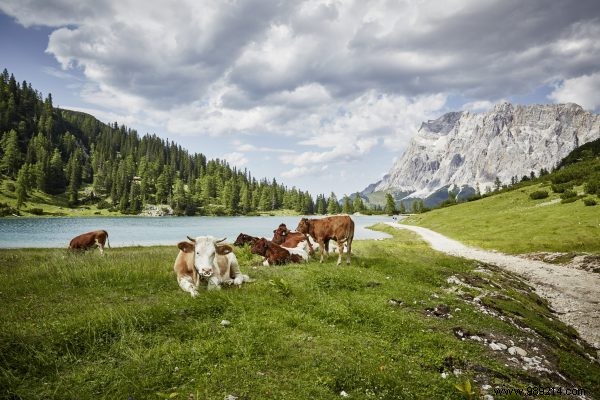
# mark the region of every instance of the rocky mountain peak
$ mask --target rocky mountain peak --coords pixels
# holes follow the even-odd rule
[[[533,171],[537,174],[541,168],[551,169],[574,148],[600,137],[600,116],[586,111],[576,104],[519,105],[503,102],[494,106],[490,111],[481,113],[461,112],[446,113],[437,119],[424,122],[404,153],[380,182],[369,186],[369,192],[390,190],[411,193],[408,197],[425,197],[445,187],[480,187],[482,191],[488,186],[492,188],[497,177],[504,183],[509,183],[512,177],[528,175]]]

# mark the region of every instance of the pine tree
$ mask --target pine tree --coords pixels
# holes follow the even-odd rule
[[[15,178],[19,169],[22,156],[19,147],[17,133],[13,128],[8,133],[4,134],[0,143],[1,145],[3,155],[0,161],[0,170],[9,176]]]
[[[346,214],[353,214],[354,210],[351,201],[350,203],[350,199],[346,194],[343,199],[343,203],[342,212]]]
[[[327,213],[332,215],[340,213],[338,201],[335,194],[332,192],[328,200],[327,207]]]
[[[19,171],[17,175],[16,188],[16,208],[19,210],[24,203],[27,197],[27,189],[28,191],[27,179],[29,164],[25,164]]]
[[[365,210],[365,206],[363,201],[358,192],[355,194],[353,205],[354,212],[364,212]]]
[[[395,206],[395,202],[393,197],[390,193],[386,193],[386,204],[384,210],[386,214],[391,216],[392,215],[396,214],[397,211]]]
[[[63,162],[59,150],[55,148],[50,161],[49,165],[48,178],[43,189],[45,193],[52,194],[60,194],[65,192],[66,188],[66,179],[63,168]]]
[[[403,201],[400,201],[398,211],[399,214],[406,214],[406,208]]]

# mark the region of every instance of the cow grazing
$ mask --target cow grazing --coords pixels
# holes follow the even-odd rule
[[[254,244],[260,238],[241,233],[240,233],[233,244],[236,246],[242,246],[246,244]]]
[[[314,254],[313,247],[307,235],[299,232],[295,232],[291,231],[287,228],[286,224],[282,223],[277,229],[273,231],[274,235],[272,241],[274,243],[286,248],[296,248],[300,247],[304,249],[304,251],[311,255]],[[298,245],[302,244],[302,246]]]
[[[268,265],[278,265],[285,264],[290,262],[299,263],[307,259],[309,257],[304,258],[302,255],[293,253],[288,249],[282,247],[264,238],[262,238],[255,242],[251,249],[251,252],[265,257]]]
[[[105,254],[104,253],[104,247],[106,243],[110,249],[110,244],[108,240],[108,233],[104,230],[97,230],[82,234],[77,236],[71,240],[69,245],[69,249],[76,250],[85,250],[98,246],[101,255]]]
[[[207,290],[220,289],[222,284],[240,286],[244,282],[252,282],[248,276],[241,273],[237,259],[231,246],[222,243],[226,238],[218,240],[211,236],[201,236],[193,239],[188,236],[189,241],[183,241],[178,243],[179,252],[174,264],[174,268],[179,286],[193,297],[197,295],[200,281],[207,282]]]
[[[337,242],[339,255],[337,265],[341,264],[344,245],[347,244],[347,264],[350,264],[351,250],[351,246],[354,234],[354,221],[347,215],[341,216],[334,216],[317,219],[302,218],[299,223],[296,229],[299,232],[310,235],[319,245],[320,249],[320,262],[323,262],[323,254],[326,243],[332,239]]]

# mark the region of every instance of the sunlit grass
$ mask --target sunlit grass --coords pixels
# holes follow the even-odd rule
[[[524,387],[538,381],[550,386],[552,379],[530,378],[519,369],[505,365],[505,360],[479,343],[457,340],[453,333],[454,327],[522,340],[526,335],[514,326],[478,312],[455,291],[449,291],[448,276],[475,276],[476,263],[435,253],[413,235],[380,226],[395,238],[381,241],[356,241],[352,266],[337,267],[333,255],[327,263],[270,267],[256,266],[260,260],[245,248],[236,250],[244,272],[257,280],[241,288],[211,292],[203,291],[194,299],[179,289],[171,268],[178,250],[175,246],[108,249],[105,258],[94,252],[71,254],[62,249],[0,250],[0,398],[129,399],[187,398],[192,393],[196,399],[221,399],[230,394],[243,399],[338,399],[342,390],[354,398],[404,399],[461,399],[453,385],[469,379],[479,391],[484,378],[507,387]],[[574,332],[555,320],[548,320],[549,313],[544,303],[519,282],[496,270],[490,278],[504,289],[494,289],[516,300],[503,306],[504,297],[490,299],[495,307],[507,307],[507,315],[524,315],[521,322],[538,330],[548,346],[548,355],[562,360],[561,373],[591,393],[600,389],[600,367],[587,361],[584,351],[568,339]],[[427,316],[424,310],[442,303],[452,309],[452,320]],[[454,376],[448,366],[449,359],[462,367],[462,375]],[[221,325],[222,319],[232,322],[227,328]],[[441,378],[441,372],[450,373],[447,379]],[[402,303],[390,306],[391,299]]]

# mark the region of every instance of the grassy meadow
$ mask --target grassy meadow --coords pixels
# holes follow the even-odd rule
[[[352,266],[336,266],[333,256],[325,263],[263,267],[247,248],[236,250],[243,272],[257,280],[239,289],[203,292],[195,299],[179,289],[172,269],[177,247],[110,248],[103,258],[97,252],[69,253],[64,249],[0,250],[0,399],[191,399],[223,399],[230,394],[240,399],[338,399],[343,390],[353,399],[469,399],[453,385],[472,384],[474,399],[487,392],[497,398],[521,398],[495,395],[487,386],[503,388],[551,387],[582,388],[590,398],[600,397],[600,365],[587,357],[595,351],[576,339],[575,331],[553,318],[545,302],[521,281],[490,266],[433,252],[413,234],[379,225],[375,228],[393,234],[393,239],[355,242]],[[523,369],[523,361],[505,351],[493,351],[482,340],[513,344],[527,351],[529,357],[539,357],[548,372]],[[230,320],[230,326],[222,327],[221,320]]]
[[[435,210],[422,214],[414,215],[403,221],[405,223],[423,226],[468,244],[487,249],[495,249],[515,254],[539,251],[564,252],[600,252],[600,206],[585,206],[582,200],[561,204],[559,194],[551,192],[549,183],[528,186],[475,201]],[[536,200],[530,199],[529,194],[537,190],[547,190],[550,194],[548,198]],[[583,192],[580,186],[576,191]]]

